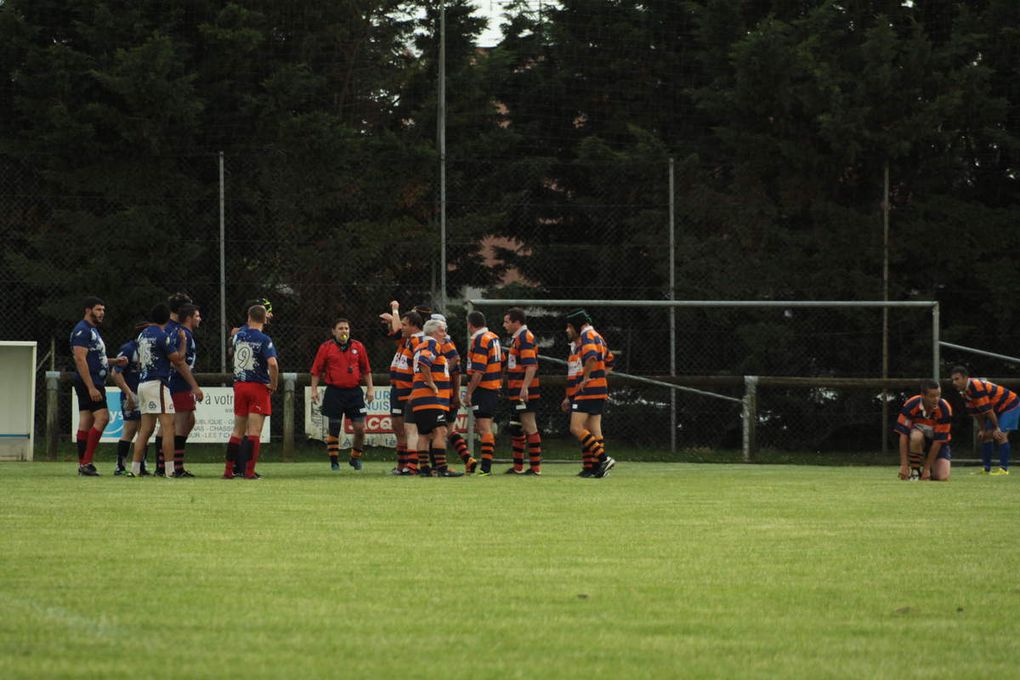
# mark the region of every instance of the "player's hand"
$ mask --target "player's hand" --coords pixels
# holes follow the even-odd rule
[[[390,308],[395,311],[400,308],[399,307],[399,302],[395,300],[391,300],[389,304]]]
[[[561,410],[566,413],[570,411],[570,398],[564,398],[561,403]]]
[[[522,403],[527,403],[529,394],[528,388],[525,386],[521,388],[518,398]]]
[[[126,367],[129,362],[128,358],[125,356],[119,356],[109,360],[110,364],[117,367]]]
[[[197,387],[191,390],[191,392],[195,397],[196,403],[204,401],[204,393],[200,387]]]
[[[992,433],[992,437],[996,443],[1000,444],[1000,445],[1005,443],[1007,439],[1007,434],[999,429],[997,429]]]
[[[99,390],[95,387],[91,387],[88,391],[90,399],[94,402],[97,402],[101,400],[102,396]]]
[[[908,480],[910,476],[909,467],[906,465],[901,465],[899,469],[898,476],[900,480]]]
[[[461,403],[459,396],[455,392],[451,397],[450,402],[450,406],[451,410],[455,411],[459,410]]]
[[[137,395],[131,392],[127,392],[125,394],[126,410],[131,411],[136,410],[137,403]]]
[[[366,392],[365,396],[366,402],[370,403],[375,400],[375,396],[374,389],[370,388]]]
[[[987,430],[982,430],[977,433],[977,442],[982,443],[987,442],[989,438],[989,434]]]
[[[318,405],[320,400],[320,397],[318,387],[311,389],[311,403]]]
[[[925,465],[922,471],[921,478],[923,480],[931,480],[931,470],[929,466]]]
[[[463,401],[464,406],[470,408],[472,404],[472,396],[471,392],[466,392]]]
[[[439,391],[438,386],[434,383],[430,383],[430,387],[432,390],[434,395],[438,396]]]
[[[579,392],[583,391],[586,386],[588,382],[588,378],[582,378],[577,385],[577,391]]]
[[[269,384],[268,386],[267,384],[267,389],[271,394],[276,392],[277,388],[276,385]]]
[[[381,313],[379,316],[380,319],[388,323],[392,321],[393,317],[393,315],[389,313]]]

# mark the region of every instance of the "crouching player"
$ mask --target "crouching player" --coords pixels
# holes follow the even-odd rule
[[[983,474],[990,474],[994,476],[1007,475],[1011,453],[1008,437],[1008,432],[1017,430],[1020,419],[1020,399],[1017,394],[1006,388],[982,379],[970,378],[967,369],[962,366],[955,366],[951,372],[951,378],[954,386],[960,393],[965,403],[967,413],[972,415],[978,428],[978,440],[982,443],[981,452],[983,467]],[[999,467],[995,472],[990,471],[993,449],[997,444],[999,453]]]
[[[405,421],[409,447],[417,440],[418,474],[429,476],[429,460],[434,461],[436,477],[461,477],[463,473],[449,470],[446,458],[447,427],[451,395],[451,383],[447,356],[440,350],[446,337],[446,323],[433,319],[426,322],[423,328],[424,338],[415,351],[413,362],[414,375],[409,403],[412,424]]]
[[[903,480],[916,479],[939,481],[948,481],[950,476],[951,458],[949,445],[952,413],[949,404],[942,398],[939,383],[929,379],[921,384],[921,393],[906,400],[899,414],[894,430],[899,436],[900,465],[899,478]]]

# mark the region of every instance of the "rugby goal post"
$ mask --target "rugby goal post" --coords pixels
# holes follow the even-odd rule
[[[469,313],[476,308],[496,307],[553,308],[657,308],[673,310],[680,308],[723,308],[766,309],[829,308],[833,309],[872,308],[888,309],[895,308],[928,309],[931,315],[931,376],[938,381],[940,375],[940,321],[939,302],[930,300],[904,301],[860,301],[814,300],[775,301],[769,300],[643,300],[553,299],[491,299],[473,298],[465,301],[465,312]],[[742,437],[743,459],[750,463],[755,447],[758,376],[744,376],[745,393],[743,399],[738,400],[731,396],[699,390],[689,387],[616,372],[618,376],[634,381],[666,387],[674,394],[679,391],[698,394],[707,398],[742,402]],[[671,450],[676,453],[675,430],[675,405],[671,416],[673,417]],[[675,334],[671,334],[671,356],[676,356]],[[469,415],[468,431],[473,431],[473,418]],[[539,357],[548,361],[552,358]],[[468,440],[473,444],[473,436]]]
[[[3,387],[0,391],[0,460],[25,460],[30,462],[33,458],[35,421],[36,366],[37,343],[33,341],[0,341],[0,373],[3,377]]]

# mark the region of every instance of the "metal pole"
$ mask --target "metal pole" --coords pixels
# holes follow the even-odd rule
[[[888,302],[889,297],[889,165],[887,161],[884,167],[883,198],[882,202],[883,232],[883,301]],[[889,350],[888,337],[889,327],[888,323],[889,307],[883,307],[882,312],[882,379],[888,378],[889,362]],[[882,389],[882,419],[880,428],[881,438],[881,452],[883,456],[887,453],[888,445],[887,426],[889,419],[888,390]]]
[[[56,460],[57,444],[59,436],[59,385],[60,371],[46,371],[46,386],[47,390],[46,409],[45,449],[48,460]]]
[[[284,404],[283,447],[283,459],[288,460],[292,459],[295,449],[295,388],[297,377],[297,373],[287,372],[282,375],[284,386],[283,396]]]
[[[938,343],[941,347],[945,347],[979,355],[1003,360],[1012,363],[1020,363],[1020,357],[1017,357],[990,352],[947,342],[941,341]]]
[[[933,379],[938,381],[940,377],[940,313],[939,304],[936,300],[932,306],[932,329],[933,351]]]
[[[472,408],[467,408],[467,415],[466,426],[467,430],[466,434],[469,455],[473,456],[474,452],[474,412]],[[467,339],[466,349],[464,353],[465,359],[469,367],[470,361],[471,344],[472,342],[470,329],[466,329]],[[465,306],[465,319],[474,309],[473,305],[469,300]],[[462,370],[462,375],[467,376],[467,367]],[[454,422],[457,422],[455,416]]]
[[[756,449],[757,393],[758,376],[745,376],[745,395],[743,401],[743,462],[748,463],[753,462]]]
[[[445,1],[441,0],[440,5],[439,81],[438,86],[438,113],[437,120],[440,161],[440,281],[439,308],[446,314],[447,278],[446,241],[446,210],[447,206],[446,187],[446,29]]]
[[[675,300],[676,283],[675,240],[675,160],[671,157],[668,164],[669,248],[668,264],[669,268],[669,300]],[[676,307],[669,307],[670,366],[670,376],[675,377],[677,360],[676,331]],[[675,390],[670,390],[670,397],[671,406],[670,413],[670,440],[671,454],[675,458],[677,451],[677,396]]]
[[[227,331],[228,327],[226,303],[225,280],[225,169],[224,152],[220,151],[218,155],[219,169],[219,278],[221,317],[221,358],[220,373],[226,373],[227,344]]]

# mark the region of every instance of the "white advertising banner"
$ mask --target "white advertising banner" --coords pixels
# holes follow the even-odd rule
[[[390,386],[383,386],[375,389],[375,399],[371,402],[366,403],[367,411],[365,419],[366,433],[365,442],[366,446],[393,448],[397,444],[393,431],[390,410]],[[321,396],[325,389],[320,386],[320,404],[312,404],[311,399],[311,387],[305,386],[304,391],[305,430],[307,438],[319,440],[324,442],[328,434],[328,420],[321,415]],[[340,440],[340,448],[348,448],[352,445],[353,435],[353,427],[351,421],[342,417]],[[461,409],[456,418],[456,430],[461,433],[467,432],[467,410]]]
[[[195,426],[188,438],[188,443],[215,443],[226,444],[232,432],[234,419],[233,408],[233,387],[203,387],[204,400],[197,405]],[[118,441],[123,433],[123,421],[121,407],[121,390],[116,387],[107,387],[106,390],[110,419],[102,435],[101,442],[106,443]],[[73,439],[78,428],[79,414],[77,397],[72,389],[72,426],[71,435]],[[266,417],[260,441],[270,442],[270,417]]]

